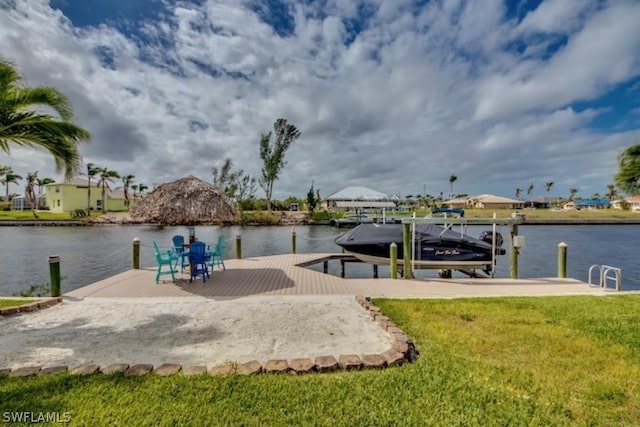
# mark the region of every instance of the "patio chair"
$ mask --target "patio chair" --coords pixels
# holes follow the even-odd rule
[[[190,284],[195,276],[196,278],[201,274],[204,283],[209,276],[207,260],[206,245],[202,242],[194,242],[190,244],[189,257],[189,262],[191,267],[190,278]]]
[[[178,272],[174,268],[174,264],[176,261],[176,256],[172,250],[161,251],[156,242],[154,240],[154,252],[157,263],[156,283],[159,283],[160,276],[170,274],[174,283],[176,281],[174,273]],[[164,267],[168,267],[168,270],[164,269]]]
[[[216,246],[208,252],[209,258],[209,264],[213,270],[216,266],[221,266],[223,270],[226,270],[223,259],[226,247],[225,246],[225,241],[224,236],[220,235],[218,238]]]
[[[176,260],[174,268],[177,269],[178,261],[180,262],[181,272],[184,272],[184,267],[189,265],[188,256],[188,251],[185,250],[184,245],[184,237],[181,235],[176,235],[172,237],[173,249],[176,255]]]

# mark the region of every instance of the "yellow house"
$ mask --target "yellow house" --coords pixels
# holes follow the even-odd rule
[[[72,212],[79,209],[86,210],[87,206],[88,180],[81,178],[75,178],[68,181],[47,184],[45,198],[47,206],[51,212]],[[105,211],[126,211],[124,193],[122,190],[107,190],[105,203],[106,207]],[[102,189],[96,186],[96,182],[91,182],[91,201],[90,206],[92,211],[102,211]]]

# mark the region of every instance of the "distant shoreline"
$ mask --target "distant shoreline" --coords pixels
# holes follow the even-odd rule
[[[74,220],[21,220],[17,221],[13,220],[0,220],[0,226],[15,227],[21,226],[30,227],[61,227],[94,226],[115,226],[113,225],[128,226],[142,225],[151,226],[161,226],[161,224],[152,223],[130,222],[105,222],[89,222]],[[640,225],[640,218],[636,219],[526,219],[519,225],[549,225],[553,226],[560,225]],[[295,224],[298,225],[329,225],[327,221],[315,221],[311,220],[306,224]],[[288,222],[282,222],[280,226],[291,226],[292,224]],[[262,225],[253,225],[257,227]]]

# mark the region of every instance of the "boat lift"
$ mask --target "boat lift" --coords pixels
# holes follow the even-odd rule
[[[519,249],[524,247],[524,236],[518,236],[518,226],[525,221],[520,215],[514,215],[510,218],[500,218],[494,213],[493,218],[451,218],[445,217],[417,218],[414,213],[413,217],[403,219],[403,254],[411,253],[411,259],[405,256],[403,262],[403,277],[407,279],[412,278],[415,267],[415,224],[435,224],[440,225],[447,229],[451,229],[455,225],[461,225],[460,235],[466,235],[466,227],[470,225],[491,225],[493,234],[492,245],[492,266],[496,265],[495,255],[496,243],[496,226],[510,226],[510,278],[518,279],[518,261]],[[427,267],[437,269],[459,270],[465,272],[486,266],[487,262],[481,263],[474,261],[441,261]],[[496,269],[492,268],[492,278]]]

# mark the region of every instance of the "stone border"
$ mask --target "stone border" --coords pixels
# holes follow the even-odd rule
[[[16,315],[24,313],[37,311],[42,309],[47,308],[62,302],[62,297],[35,297],[36,298],[41,298],[36,301],[18,306],[9,307],[5,308],[0,308],[0,316],[7,316]],[[29,297],[24,297],[24,299],[34,299],[34,297]]]
[[[50,367],[34,366],[29,366],[12,369],[0,369],[0,376],[21,377],[40,375],[50,375],[66,372],[73,375],[107,374],[122,373],[126,376],[137,376],[153,373],[160,376],[167,376],[177,374],[188,376],[195,375],[227,376],[236,374],[241,375],[253,375],[262,373],[281,374],[285,373],[297,375],[314,372],[321,373],[340,370],[381,369],[414,362],[417,358],[419,353],[411,339],[372,303],[370,298],[358,295],[354,298],[369,314],[376,323],[392,337],[392,346],[387,350],[378,354],[357,355],[353,354],[340,355],[337,359],[332,355],[317,356],[313,359],[307,358],[269,360],[265,363],[255,360],[240,364],[230,362],[209,368],[199,365],[191,365],[183,366],[178,364],[166,363],[156,368],[150,364],[141,364],[131,365],[124,363],[117,363],[102,367],[95,364],[86,364],[70,369],[66,366],[54,366]],[[60,297],[53,303],[60,302]],[[32,303],[28,306],[36,305]],[[34,311],[30,309],[24,311]]]

